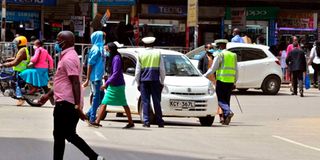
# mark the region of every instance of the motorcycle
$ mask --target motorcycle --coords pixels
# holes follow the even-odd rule
[[[9,97],[16,99],[17,99],[16,94],[16,82],[19,81],[19,83],[18,83],[20,86],[22,94],[22,99],[26,101],[30,106],[39,107],[43,106],[40,104],[38,102],[42,96],[50,91],[50,88],[47,86],[39,88],[38,89],[37,91],[32,94],[27,94],[29,90],[29,88],[27,84],[20,78],[16,78],[15,74],[12,68],[5,68],[1,67],[0,70],[0,90],[4,96]],[[53,105],[53,100],[50,99],[51,104]]]

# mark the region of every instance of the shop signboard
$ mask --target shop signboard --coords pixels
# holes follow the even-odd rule
[[[246,20],[265,20],[276,19],[277,15],[279,11],[279,8],[275,7],[246,7]],[[225,18],[229,20],[231,19],[231,8],[227,7],[229,8],[226,8]]]
[[[30,5],[38,5],[51,6],[55,6],[56,4],[56,0],[6,0],[7,3],[10,4],[8,3],[15,4]]]
[[[175,6],[159,5],[148,5],[148,9],[147,14],[160,15],[158,14],[163,15],[173,15],[186,16],[187,14],[187,7],[185,6]]]
[[[281,29],[286,28],[307,29],[316,29],[317,27],[317,13],[309,12],[303,12],[287,11],[283,11],[285,12],[280,12],[277,19],[277,27]]]
[[[98,4],[100,5],[115,6],[131,6],[136,4],[136,1],[134,0],[97,0]]]
[[[241,30],[245,30],[246,28],[246,9],[244,8],[231,8],[231,19],[232,27],[235,28],[239,28]]]
[[[188,0],[188,8],[187,23],[188,27],[196,27],[198,24],[198,0]]]

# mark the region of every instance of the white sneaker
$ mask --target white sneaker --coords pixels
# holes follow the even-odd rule
[[[105,160],[105,158],[101,156],[99,156],[98,155],[97,160]]]

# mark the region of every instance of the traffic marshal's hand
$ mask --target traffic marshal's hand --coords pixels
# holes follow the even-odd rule
[[[103,91],[104,90],[107,88],[106,84],[105,84],[101,86],[100,89],[101,90]]]

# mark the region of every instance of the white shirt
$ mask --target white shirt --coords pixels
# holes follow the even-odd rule
[[[316,47],[313,47],[311,50],[310,56],[310,60],[314,63],[316,64],[320,64],[320,57],[317,56]]]

